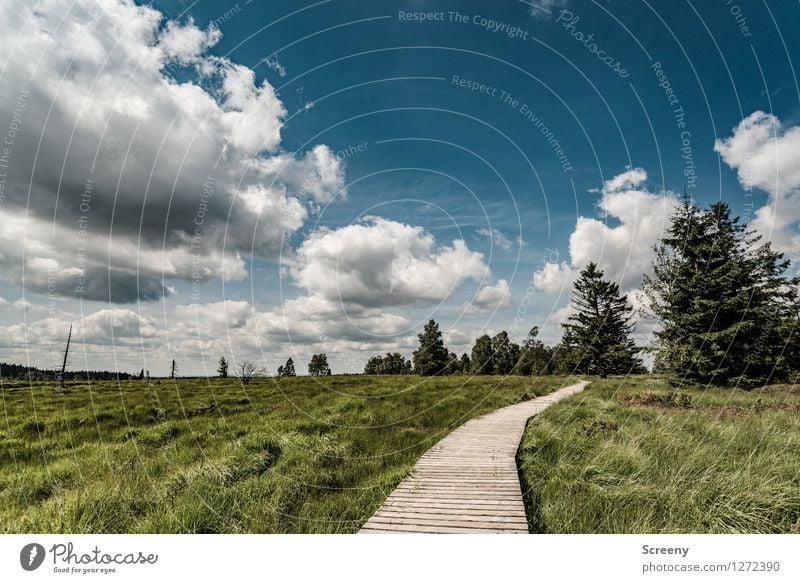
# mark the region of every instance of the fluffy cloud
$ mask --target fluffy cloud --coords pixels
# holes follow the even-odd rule
[[[575,270],[565,261],[559,262],[548,262],[533,274],[533,280],[534,286],[548,294],[558,293],[571,285],[575,275]]]
[[[464,241],[457,238],[448,246],[437,246],[433,236],[420,227],[371,216],[362,223],[350,225],[336,230],[320,230],[309,236],[298,249],[297,256],[289,270],[298,285],[328,301],[367,307],[432,304],[446,299],[457,286],[467,279],[479,281],[490,275],[481,253],[470,251]]]
[[[378,308],[372,308],[328,300],[318,295],[311,295],[285,301],[281,307],[268,312],[259,314],[256,328],[260,335],[270,340],[289,344],[316,345],[335,350],[346,348],[358,349],[396,342],[397,337],[410,334],[409,321],[404,317],[388,313]]]
[[[534,274],[534,285],[547,293],[556,293],[571,282],[576,272],[592,261],[598,264],[608,278],[619,283],[622,289],[628,291],[638,287],[641,282],[642,275],[651,271],[653,248],[669,224],[669,218],[678,202],[677,195],[668,192],[656,193],[649,192],[644,185],[648,175],[642,168],[635,168],[627,171],[605,182],[597,206],[604,218],[616,220],[617,226],[609,226],[606,221],[580,216],[569,241],[570,262],[547,263]]]
[[[38,348],[55,347],[63,347],[70,325],[73,321],[73,340],[78,344],[96,345],[101,347],[120,346],[135,346],[161,337],[162,333],[155,318],[142,316],[136,312],[126,308],[103,309],[83,317],[75,314],[69,315],[51,316],[26,324],[16,324],[0,328],[0,346],[11,348],[19,348],[31,344]]]
[[[394,306],[429,306],[446,299],[454,288],[467,279],[480,280],[491,275],[480,254],[470,251],[460,239],[441,246],[424,229],[373,217],[361,224],[319,232],[308,238],[286,272],[298,286],[310,287],[309,294],[286,300],[273,309],[258,310],[248,301],[236,300],[178,305],[158,319],[141,311],[155,309],[144,306],[138,311],[122,308],[106,309],[86,314],[51,312],[50,316],[0,328],[0,344],[12,360],[28,360],[27,346],[40,356],[56,355],[61,350],[69,324],[75,322],[75,348],[82,353],[81,366],[107,369],[112,361],[125,370],[150,369],[155,374],[165,374],[170,359],[176,358],[187,373],[202,370],[213,373],[213,363],[221,353],[236,358],[265,359],[273,368],[289,354],[303,362],[314,352],[325,351],[341,370],[360,370],[367,355],[384,351],[410,351],[416,344],[416,322],[410,321],[408,313],[396,314],[385,309]],[[494,284],[480,287],[473,303],[482,309],[507,306],[511,299],[507,281],[500,279]],[[56,259],[42,258],[51,286],[60,267]],[[158,254],[146,259],[161,262],[162,270],[176,273],[180,268],[165,264]],[[122,266],[126,248],[112,249]],[[45,251],[31,246],[31,252],[42,256]],[[125,259],[135,266],[136,257],[133,253]],[[467,337],[462,337],[462,344],[472,341]]]
[[[790,255],[795,260],[800,259],[800,236],[797,231],[800,218],[800,125],[786,128],[776,116],[757,110],[740,122],[729,138],[715,140],[714,149],[730,167],[738,171],[738,179],[745,189],[757,188],[768,193],[770,197],[769,203],[757,210],[750,225],[767,239],[772,241],[777,249]]]
[[[184,64],[195,63],[203,52],[217,43],[221,36],[218,29],[213,28],[203,31],[194,25],[193,19],[190,18],[187,24],[182,26],[172,20],[168,22],[158,41],[158,46],[167,58],[174,59]]]
[[[319,144],[298,157],[281,149],[281,130],[288,112],[267,81],[258,83],[251,69],[206,52],[221,38],[218,29],[201,30],[192,22],[168,21],[155,9],[126,0],[83,1],[51,0],[37,3],[3,3],[0,7],[0,51],[8,58],[0,91],[0,120],[14,131],[3,201],[4,220],[0,226],[0,266],[7,278],[34,291],[47,291],[48,280],[54,293],[115,302],[156,299],[171,292],[164,279],[190,279],[198,269],[207,277],[246,278],[242,254],[268,258],[285,253],[285,236],[300,229],[312,203],[331,200],[344,186],[342,166],[328,147]]]
[[[512,297],[508,282],[504,279],[499,279],[494,285],[486,285],[479,289],[472,299],[464,304],[464,312],[468,314],[474,314],[482,312],[504,309],[510,307],[512,303]]]

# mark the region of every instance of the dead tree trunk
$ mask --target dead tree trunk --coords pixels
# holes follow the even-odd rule
[[[57,376],[57,384],[60,389],[64,387],[65,372],[68,360],[68,354],[70,345],[71,337],[72,325],[70,325],[67,342],[65,347],[63,359],[60,371]]]

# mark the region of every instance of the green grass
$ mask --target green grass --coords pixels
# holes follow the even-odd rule
[[[779,386],[751,392],[726,389],[674,389],[659,377],[632,377],[594,381],[583,394],[562,401],[529,422],[518,455],[532,532],[567,533],[771,533],[800,532],[800,392],[797,387]]]
[[[568,384],[574,379],[551,377],[542,378],[452,377],[446,378],[339,376],[322,378],[258,379],[245,388],[235,379],[155,381],[148,387],[144,381],[69,385],[60,395],[50,384],[3,383],[0,397],[0,532],[120,533],[353,532],[370,516],[426,449],[469,418]]]

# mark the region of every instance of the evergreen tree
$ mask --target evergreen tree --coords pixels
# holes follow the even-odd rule
[[[659,369],[696,382],[723,384],[734,382],[747,385],[788,378],[795,365],[795,340],[798,309],[797,280],[784,276],[790,262],[768,244],[758,245],[761,238],[748,231],[738,218],[732,218],[727,204],[717,202],[704,211],[687,199],[674,213],[671,225],[657,247],[652,277],[645,277],[644,286],[651,314],[660,322],[653,348]]]
[[[485,374],[487,375],[494,374],[493,356],[492,339],[487,335],[482,335],[476,341],[472,349],[471,358],[471,372],[474,374]]]
[[[326,354],[324,353],[313,355],[308,366],[308,371],[311,376],[320,376],[329,374],[330,370]]]
[[[430,320],[425,326],[423,332],[417,336],[420,343],[419,348],[412,354],[415,373],[424,376],[430,376],[446,373],[449,361],[449,353],[444,344],[438,324],[434,320]]]
[[[229,366],[227,361],[224,356],[220,356],[219,363],[217,370],[218,373],[221,378],[227,378],[228,374],[228,370]]]
[[[470,357],[465,353],[463,353],[460,359],[460,369],[462,374],[466,374],[470,373],[471,369],[471,364]]]
[[[507,375],[513,372],[519,360],[520,354],[520,347],[511,341],[506,331],[502,331],[495,336],[491,341],[493,372],[495,374]]]
[[[620,296],[618,284],[603,279],[603,272],[598,269],[596,263],[590,263],[581,273],[574,285],[572,300],[572,306],[575,312],[564,325],[562,344],[574,364],[573,370],[591,374],[622,374],[640,370],[641,362],[636,356],[639,351],[630,336],[634,326],[631,322],[631,309],[625,296]]]
[[[296,376],[295,368],[292,357],[287,359],[286,364],[282,367],[282,371],[281,376],[292,377]]]

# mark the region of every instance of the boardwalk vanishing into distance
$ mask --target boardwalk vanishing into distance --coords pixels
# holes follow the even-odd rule
[[[421,457],[408,477],[400,483],[380,508],[363,526],[359,533],[528,533],[528,527],[516,462],[516,453],[528,419],[560,400],[583,390],[588,382],[582,381],[542,397],[508,406],[466,423],[441,440]]]

